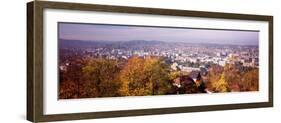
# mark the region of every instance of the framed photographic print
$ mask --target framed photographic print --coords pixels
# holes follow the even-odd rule
[[[27,117],[29,121],[37,122],[99,118],[147,115],[192,112],[251,108],[268,107],[273,107],[273,17],[265,15],[256,15],[210,12],[179,10],[148,8],[72,3],[35,1],[27,4]]]

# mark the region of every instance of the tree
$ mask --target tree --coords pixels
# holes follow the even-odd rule
[[[244,73],[241,83],[240,82],[241,87],[241,91],[258,91],[259,87],[259,73],[258,69],[254,69],[249,71],[245,73]]]
[[[75,82],[71,81],[63,81],[62,83],[61,81],[59,88],[60,88],[59,91],[59,98],[62,99],[78,98],[78,94],[76,90],[76,86],[77,84]]]
[[[148,57],[149,58],[144,58],[136,57],[136,56],[129,59],[128,62],[122,70],[121,70],[119,78],[122,84],[120,90],[121,95],[128,96],[140,96],[158,94],[165,94],[168,90],[169,86],[168,79],[168,67],[163,61],[158,58]]]
[[[146,75],[148,78],[149,83],[153,84],[152,85],[152,94],[155,95],[162,95],[168,92],[168,91],[171,87],[172,86],[168,83],[169,77],[168,68],[167,64],[164,63],[163,60],[162,60],[158,58],[149,57],[145,59],[144,66],[144,71]]]
[[[80,96],[81,78],[82,74],[81,69],[82,71],[82,67],[85,63],[83,60],[75,57],[71,59],[68,66],[67,65],[67,70],[63,71],[60,71],[59,80],[60,80],[59,85],[59,98],[62,99],[79,98]]]
[[[216,92],[229,92],[230,91],[229,88],[227,81],[225,79],[225,75],[224,72],[221,76],[219,81],[215,82],[212,83],[213,90]]]
[[[224,67],[225,79],[228,83],[230,87],[231,90],[234,91],[240,91],[240,84],[242,80],[242,77],[243,71],[239,70],[242,68],[240,65],[230,64],[226,64]]]
[[[221,78],[221,76],[224,70],[223,67],[214,64],[210,66],[209,71],[207,75],[206,81],[206,85],[205,85],[209,91],[216,91],[213,86],[214,86],[216,82],[218,82]]]
[[[136,57],[133,57],[129,59],[127,64],[125,66],[121,71],[120,74],[119,79],[121,82],[121,86],[119,91],[122,96],[129,96],[142,95],[146,95],[150,93],[148,92],[147,92],[145,88],[149,88],[147,84],[142,80],[146,79],[144,77],[144,60],[140,58]]]
[[[103,59],[97,59],[91,58],[87,60],[87,64],[82,68],[83,78],[84,81],[82,91],[83,89],[82,97],[88,97],[86,98],[93,97],[107,97],[118,96],[119,94],[118,89],[119,91],[120,85],[120,84],[116,78],[120,70],[118,67],[117,61],[113,60]]]

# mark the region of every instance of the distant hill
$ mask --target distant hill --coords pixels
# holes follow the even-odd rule
[[[225,46],[236,47],[240,45],[221,44],[204,43],[204,44],[199,43],[195,43],[177,42],[171,42],[159,41],[151,40],[153,41],[141,40],[123,41],[94,41],[76,40],[70,40],[60,39],[59,42],[59,47],[62,48],[99,48],[103,47],[114,48],[140,48],[147,47],[164,46],[168,47],[185,46],[201,46],[216,47]]]
[[[60,39],[59,42],[59,47],[62,48],[85,48],[89,47],[93,48],[102,47],[115,47],[113,48],[122,47],[141,47],[148,46],[163,45],[167,44],[167,42],[159,41],[148,41],[142,40],[124,41],[93,41],[75,40],[70,40]]]

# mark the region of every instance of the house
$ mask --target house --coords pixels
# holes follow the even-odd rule
[[[189,75],[180,76],[174,79],[172,83],[173,87],[173,91],[170,92],[170,94],[182,94],[199,93],[207,93],[205,83],[204,83],[202,78],[200,72],[197,72],[196,77],[194,79]]]

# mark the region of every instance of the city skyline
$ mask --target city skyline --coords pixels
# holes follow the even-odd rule
[[[94,41],[128,41],[137,40],[156,41],[175,42],[198,43],[204,43],[225,44],[248,45],[258,45],[259,41],[259,32],[257,31],[224,30],[208,29],[181,28],[163,27],[134,26],[118,25],[91,24],[75,23],[58,23],[59,30],[59,39],[77,40]]]

